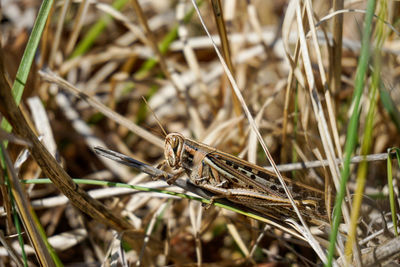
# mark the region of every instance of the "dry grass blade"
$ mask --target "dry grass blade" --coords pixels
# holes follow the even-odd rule
[[[343,29],[343,15],[339,15],[334,17],[333,24],[333,40],[336,45],[332,46],[333,52],[333,76],[331,84],[332,92],[334,94],[340,91],[341,84],[342,66],[341,62],[342,58],[342,51]],[[344,0],[335,0],[333,10],[335,11],[343,9],[344,5]],[[340,156],[343,153],[339,153]]]
[[[338,187],[339,182],[339,170],[337,165],[333,161],[334,158],[336,158],[335,153],[333,147],[333,143],[330,137],[330,135],[323,110],[322,104],[318,95],[316,91],[315,79],[312,71],[311,62],[305,36],[305,33],[303,27],[301,11],[300,3],[296,1],[296,16],[299,33],[300,47],[302,54],[306,76],[308,80],[309,88],[310,95],[313,108],[317,120],[322,142],[324,145],[326,155],[328,159],[329,163],[330,170],[335,182],[336,187]],[[346,219],[349,219],[348,214]]]
[[[240,249],[243,254],[244,254],[246,258],[249,258],[250,253],[242,238],[241,237],[237,228],[233,223],[228,221],[227,223],[227,227],[231,235]]]
[[[69,38],[66,48],[66,54],[70,54],[71,53],[76,42],[79,36],[79,34],[83,25],[84,20],[85,16],[87,13],[90,1],[88,0],[82,0],[80,4],[75,20],[72,32]]]
[[[85,93],[55,74],[49,71],[40,71],[39,74],[47,81],[53,83],[83,99],[93,106],[105,115],[116,122],[124,126],[136,134],[147,140],[151,143],[161,148],[165,147],[163,146],[164,142],[162,140],[138,126],[122,116],[111,110],[107,107],[97,100],[85,94]]]
[[[57,148],[55,142],[53,133],[51,129],[50,123],[44,108],[39,98],[36,97],[28,99],[28,104],[30,108],[35,126],[36,129],[39,135],[43,137],[43,142],[47,149],[55,159],[56,157]]]
[[[14,143],[19,145],[30,146],[31,144],[25,140],[7,132],[1,129],[0,130],[0,140],[3,141],[7,140],[9,142]]]
[[[339,9],[341,10],[337,10],[327,15],[320,19],[320,20],[315,26],[315,27],[319,27],[322,23],[324,23],[328,20],[332,18],[338,17],[344,13],[350,13],[352,12],[357,13],[361,13],[365,14],[366,12],[366,10],[360,9]],[[383,20],[378,16],[374,14],[373,16],[378,19],[382,21],[383,23],[399,36],[400,36],[400,32],[390,23],[387,21]]]
[[[59,49],[59,47],[61,40],[61,36],[63,29],[65,18],[71,2],[70,0],[67,0],[63,2],[61,14],[58,18],[58,22],[53,45],[51,46],[51,50],[49,60],[49,67],[52,69],[55,63],[56,54]]]
[[[85,140],[85,141],[90,148],[98,146],[106,146],[106,145],[87,124],[87,123],[80,118],[79,114],[73,107],[70,101],[66,95],[62,94],[57,94],[56,99],[57,103],[63,112],[65,116],[71,123],[76,132],[80,134]],[[130,175],[129,170],[116,164],[112,161],[105,160],[101,156],[100,159],[103,163],[106,166],[114,173],[120,177],[127,180]]]
[[[336,123],[336,118],[333,105],[332,103],[333,101],[330,91],[328,88],[328,83],[326,75],[324,68],[320,46],[318,43],[316,28],[314,22],[312,5],[310,1],[306,1],[307,16],[308,18],[310,30],[315,51],[318,64],[318,68],[322,83],[325,90],[324,94],[327,107],[328,118],[332,132],[334,142],[338,158],[342,158],[342,150],[340,145],[339,136]],[[340,36],[340,42],[337,43],[338,47],[341,47],[342,44]],[[341,68],[338,67],[334,70],[341,73]],[[337,56],[342,54],[338,52],[336,55],[334,51],[334,56],[339,57]],[[333,64],[341,66],[342,65],[335,62]],[[333,93],[337,92],[333,88]],[[340,81],[340,74],[339,76],[339,83]]]
[[[20,183],[10,158],[2,144],[0,144],[1,151],[4,151],[3,154],[6,164],[9,176],[9,180],[11,187],[11,191],[20,217],[27,232],[27,235],[31,242],[35,250],[35,254],[39,261],[42,266],[55,266],[53,259],[52,259],[48,249],[45,244],[45,242],[40,234],[34,219],[31,213],[32,209],[29,200]]]
[[[282,172],[287,172],[295,170],[301,170],[307,168],[315,168],[328,166],[329,164],[328,160],[318,160],[316,161],[308,161],[295,163],[283,164],[277,166],[278,169]],[[365,160],[365,161],[369,162],[378,161],[383,161],[387,159],[388,155],[387,153],[381,153],[377,154],[373,154],[365,156],[356,156],[352,157],[350,162],[354,164],[359,163]],[[343,164],[343,160],[338,158],[334,162],[339,165]],[[264,167],[268,170],[272,170],[272,167]],[[391,154],[391,158],[392,157],[396,156],[393,154]]]
[[[19,267],[25,266],[24,265],[20,258],[20,257],[17,252],[16,252],[12,246],[10,246],[6,239],[5,235],[4,237],[4,233],[1,229],[0,232],[0,242],[7,252],[13,260],[15,264]]]
[[[192,229],[194,238],[195,238],[196,253],[197,261],[197,265],[201,266],[202,265],[203,253],[201,242],[201,235],[200,230],[203,212],[202,206],[197,204],[199,203],[194,203],[192,200],[189,204],[189,216]],[[197,209],[197,215],[196,212],[196,207]]]
[[[225,61],[231,73],[234,74],[235,72],[232,61],[231,50],[228,39],[227,32],[225,25],[225,21],[224,19],[222,6],[220,0],[212,0],[211,3],[213,8],[213,12],[217,27],[221,43],[221,49],[224,56]],[[242,114],[240,103],[237,96],[232,87],[234,85],[230,84],[231,91],[231,95],[233,106],[234,111],[237,117],[241,116]],[[238,124],[239,132],[242,136],[243,132],[243,127],[240,121]]]
[[[400,237],[396,237],[388,242],[372,249],[372,251],[370,251],[364,255],[362,257],[362,262],[363,266],[377,266],[377,264],[383,263],[388,261],[390,259],[394,259],[398,257],[400,253]]]
[[[1,208],[3,209],[3,214],[6,215],[7,226],[6,229],[9,233],[13,225],[13,221],[12,214],[13,214],[12,209],[10,196],[9,192],[9,188],[6,185],[6,178],[4,174],[4,172],[0,172],[0,189],[2,200],[4,204],[5,205]],[[14,252],[9,252],[12,253]]]
[[[145,251],[147,245],[150,240],[150,238],[152,231],[153,231],[158,218],[164,211],[168,204],[169,203],[162,203],[154,214],[153,213],[152,219],[151,219],[146,231],[146,235],[143,241],[143,243],[140,253],[138,261],[136,262],[136,266],[141,266],[142,264],[143,258],[145,254],[146,249]]]
[[[196,83],[197,85],[203,93],[208,98],[211,103],[215,104],[216,100],[211,97],[207,91],[207,86],[204,80],[205,80],[204,76],[201,69],[200,64],[193,47],[191,43],[189,43],[188,36],[188,30],[184,23],[185,11],[185,7],[186,1],[182,0],[178,4],[176,10],[176,16],[179,23],[178,29],[178,33],[180,40],[180,42],[183,46],[183,54],[185,58],[190,70],[195,76]],[[196,136],[202,138],[204,134],[204,126],[201,120],[194,121],[196,130]],[[194,115],[193,118],[197,118]]]
[[[106,199],[114,197],[120,197],[137,192],[137,190],[128,188],[113,187],[111,188],[105,188],[89,190],[88,193],[92,198],[97,199]],[[49,197],[31,201],[31,206],[37,209],[42,209],[51,208],[63,205],[68,204],[68,198],[63,195],[61,196]],[[152,182],[149,182],[137,184],[136,186],[156,189],[165,187],[165,182],[161,181],[156,181]],[[161,194],[157,193],[143,193],[142,195],[154,196],[155,197],[160,197]],[[169,198],[175,198],[170,195]],[[168,196],[162,195],[164,197],[168,197]],[[139,196],[141,194],[135,194]]]

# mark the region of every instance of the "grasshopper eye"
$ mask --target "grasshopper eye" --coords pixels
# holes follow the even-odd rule
[[[182,150],[184,140],[182,136],[179,134],[172,133],[167,136],[165,140],[165,146],[164,155],[167,162],[169,166],[175,168],[179,168],[180,166],[180,158]]]

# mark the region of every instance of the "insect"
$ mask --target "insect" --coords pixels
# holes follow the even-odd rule
[[[223,197],[233,202],[241,204],[279,220],[287,218],[298,218],[295,213],[278,178],[275,174],[260,167],[201,143],[189,139],[178,133],[171,133],[166,136],[164,153],[167,164],[172,168],[176,170],[184,170],[193,184],[214,193],[218,197]],[[324,192],[320,190],[284,177],[284,179],[303,217],[309,222],[316,224],[320,224],[320,222],[327,222],[328,218],[324,202]]]

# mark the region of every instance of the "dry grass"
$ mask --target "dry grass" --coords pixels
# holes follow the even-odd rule
[[[330,226],[308,226],[297,217],[290,222],[280,222],[288,230],[266,224],[263,215],[237,211],[244,208],[224,202],[206,209],[198,199],[170,192],[187,193],[184,189],[197,190],[181,182],[169,187],[165,182],[97,155],[92,149],[97,146],[113,149],[154,166],[163,161],[164,136],[157,122],[157,118],[168,133],[176,132],[262,166],[277,164],[283,175],[324,190],[328,210],[333,208],[335,193],[340,186],[342,164],[349,120],[354,111],[352,101],[361,43],[364,15],[356,10],[366,10],[366,4],[350,5],[344,2],[343,26],[337,13],[318,24],[322,18],[333,12],[330,1],[302,1],[222,1],[223,19],[216,23],[211,2],[206,1],[200,5],[200,12],[224,59],[219,58],[190,1],[134,1],[114,4],[123,6],[120,12],[112,8],[110,2],[68,1],[54,3],[18,110],[7,88],[11,87],[34,20],[41,1],[3,3],[2,53],[0,113],[13,125],[13,136],[0,130],[0,140],[11,141],[4,153],[3,171],[0,176],[2,195],[0,260],[6,265],[24,265],[16,232],[25,244],[25,259],[32,265],[55,265],[108,266],[126,265],[161,266],[168,265],[187,266],[298,265],[310,266],[326,261]],[[385,154],[388,148],[399,146],[399,37],[390,27],[396,28],[400,6],[398,2],[391,2],[387,12],[383,10],[381,0],[374,11],[381,19],[374,18],[370,66],[360,104],[358,139],[353,155],[369,154],[356,240],[349,265],[370,265],[397,261],[400,244],[393,223],[389,202],[390,188],[386,174]],[[344,247],[353,209],[350,200],[359,185],[355,179],[361,174],[354,163],[346,189],[346,202],[342,205],[343,217],[333,264],[345,264]],[[392,206],[398,206],[398,166],[393,168],[394,196]],[[374,75],[381,78],[377,96],[371,98],[370,88],[375,80]],[[372,124],[367,124],[367,113],[373,102],[377,104]],[[134,189],[114,187],[114,182],[141,186]],[[70,177],[87,179],[76,188]],[[56,253],[47,247],[43,232]],[[371,146],[360,150],[366,138]],[[268,150],[262,150],[259,141],[265,142]],[[222,204],[231,205],[232,210],[220,208]],[[141,97],[146,97],[153,115]],[[26,186],[17,179],[31,181]],[[99,186],[89,180],[104,181]],[[51,183],[36,178],[50,178]],[[381,28],[378,21],[386,21]],[[204,198],[208,193],[199,191]],[[300,166],[290,163],[303,162]],[[103,18],[107,14],[114,18]]]

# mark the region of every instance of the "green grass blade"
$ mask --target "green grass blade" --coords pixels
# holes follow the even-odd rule
[[[18,216],[17,209],[15,206],[14,198],[11,192],[10,187],[9,189],[9,193],[12,209],[13,212],[12,213],[13,219],[17,234],[18,234],[18,241],[20,246],[21,252],[21,256],[24,263],[24,266],[27,267],[28,265],[28,258],[26,254],[25,249],[23,234],[23,230],[22,229],[20,220]]]
[[[34,210],[31,210],[31,215],[34,221],[38,231],[40,235],[43,240],[46,247],[49,253],[53,260],[56,267],[60,267],[64,266],[57,254],[55,250],[51,245],[48,240],[47,234],[46,233],[41,223]]]
[[[74,58],[84,54],[85,53],[91,48],[95,41],[98,37],[104,30],[108,24],[112,21],[112,16],[107,14],[106,14],[95,24],[92,26],[81,42],[79,42],[77,46],[73,52],[71,54],[70,58]],[[117,0],[113,2],[112,7],[117,10],[118,10],[122,9],[129,0]]]
[[[372,26],[372,21],[375,5],[375,0],[369,0],[367,6],[362,42],[361,52],[356,74],[355,89],[353,98],[354,108],[353,112],[351,116],[346,137],[345,152],[344,165],[341,174],[341,179],[339,191],[336,196],[332,227],[332,231],[330,235],[330,242],[328,250],[328,257],[327,266],[332,266],[334,251],[335,253],[335,246],[340,222],[341,222],[342,205],[345,194],[347,181],[350,173],[350,159],[355,147],[357,143],[359,112],[360,101],[364,86],[364,81],[366,74],[369,58],[370,39]]]
[[[175,25],[170,31],[162,40],[158,45],[161,53],[162,54],[164,55],[168,50],[172,42],[177,39],[178,35],[178,29],[179,25]],[[146,76],[149,71],[155,67],[158,62],[158,58],[150,58],[144,62],[135,75],[135,79],[141,79]],[[188,23],[192,17],[196,9],[192,8],[191,9],[184,17],[183,20],[184,23]],[[204,2],[202,1],[198,1],[198,5],[200,6]]]
[[[159,47],[161,54],[165,54],[168,49],[170,44],[177,38],[178,32],[178,25],[176,25],[164,38],[160,44]],[[146,60],[138,71],[135,75],[135,79],[143,79],[149,71],[155,67],[158,62],[158,58],[151,58],[147,60]]]
[[[107,186],[134,189],[139,191],[148,192],[153,192],[165,194],[191,200],[198,201],[204,204],[208,204],[212,203],[214,205],[237,213],[257,220],[271,224],[271,221],[263,217],[251,212],[245,211],[235,207],[230,206],[226,204],[221,203],[217,200],[213,201],[204,198],[192,196],[187,194],[181,193],[165,190],[150,188],[141,186],[122,183],[99,180],[79,179],[76,178],[72,180],[77,184],[83,184],[103,186]],[[47,178],[36,179],[24,180],[20,181],[26,184],[52,184],[51,180]],[[289,229],[290,233],[300,239],[304,238],[296,232]],[[279,225],[275,225],[279,229],[283,229]]]
[[[377,92],[380,84],[381,62],[381,50],[385,37],[384,30],[385,26],[382,20],[378,20],[375,33],[376,37],[375,42],[373,68],[372,79],[370,90],[370,94],[369,109],[367,114],[361,149],[361,155],[365,156],[369,154],[372,144],[375,113],[377,102]],[[368,161],[362,161],[359,166],[357,172],[356,188],[353,200],[353,203],[351,211],[351,219],[349,232],[345,247],[345,254],[347,262],[350,263],[353,252],[353,247],[356,240],[357,225],[361,207],[368,169]],[[379,17],[383,18],[386,17],[387,9],[385,1],[379,1]]]
[[[26,47],[17,71],[15,80],[12,87],[12,94],[17,105],[20,103],[24,90],[36,52],[52,6],[53,4],[53,0],[44,0],[40,8]],[[22,257],[25,266],[28,266],[27,261],[27,257],[24,249],[24,245],[22,237],[22,230],[18,214],[14,211],[14,221],[15,226],[19,234],[18,237],[21,248]],[[7,132],[11,132],[12,127],[4,117],[0,123],[0,127]],[[1,165],[5,174],[7,173],[5,165],[4,156],[0,147],[0,153]],[[12,194],[10,189],[10,196],[13,208],[13,210],[16,210],[13,200]],[[57,255],[51,254],[54,260],[58,259]],[[7,142],[4,141],[4,147],[7,147]]]
[[[20,63],[12,89],[12,93],[17,104],[17,106],[20,102],[24,89],[30,70],[38,45],[50,11],[53,4],[53,0],[44,0],[41,6],[30,36],[27,45]],[[1,128],[9,132],[11,132],[12,127],[3,117],[1,124]]]

